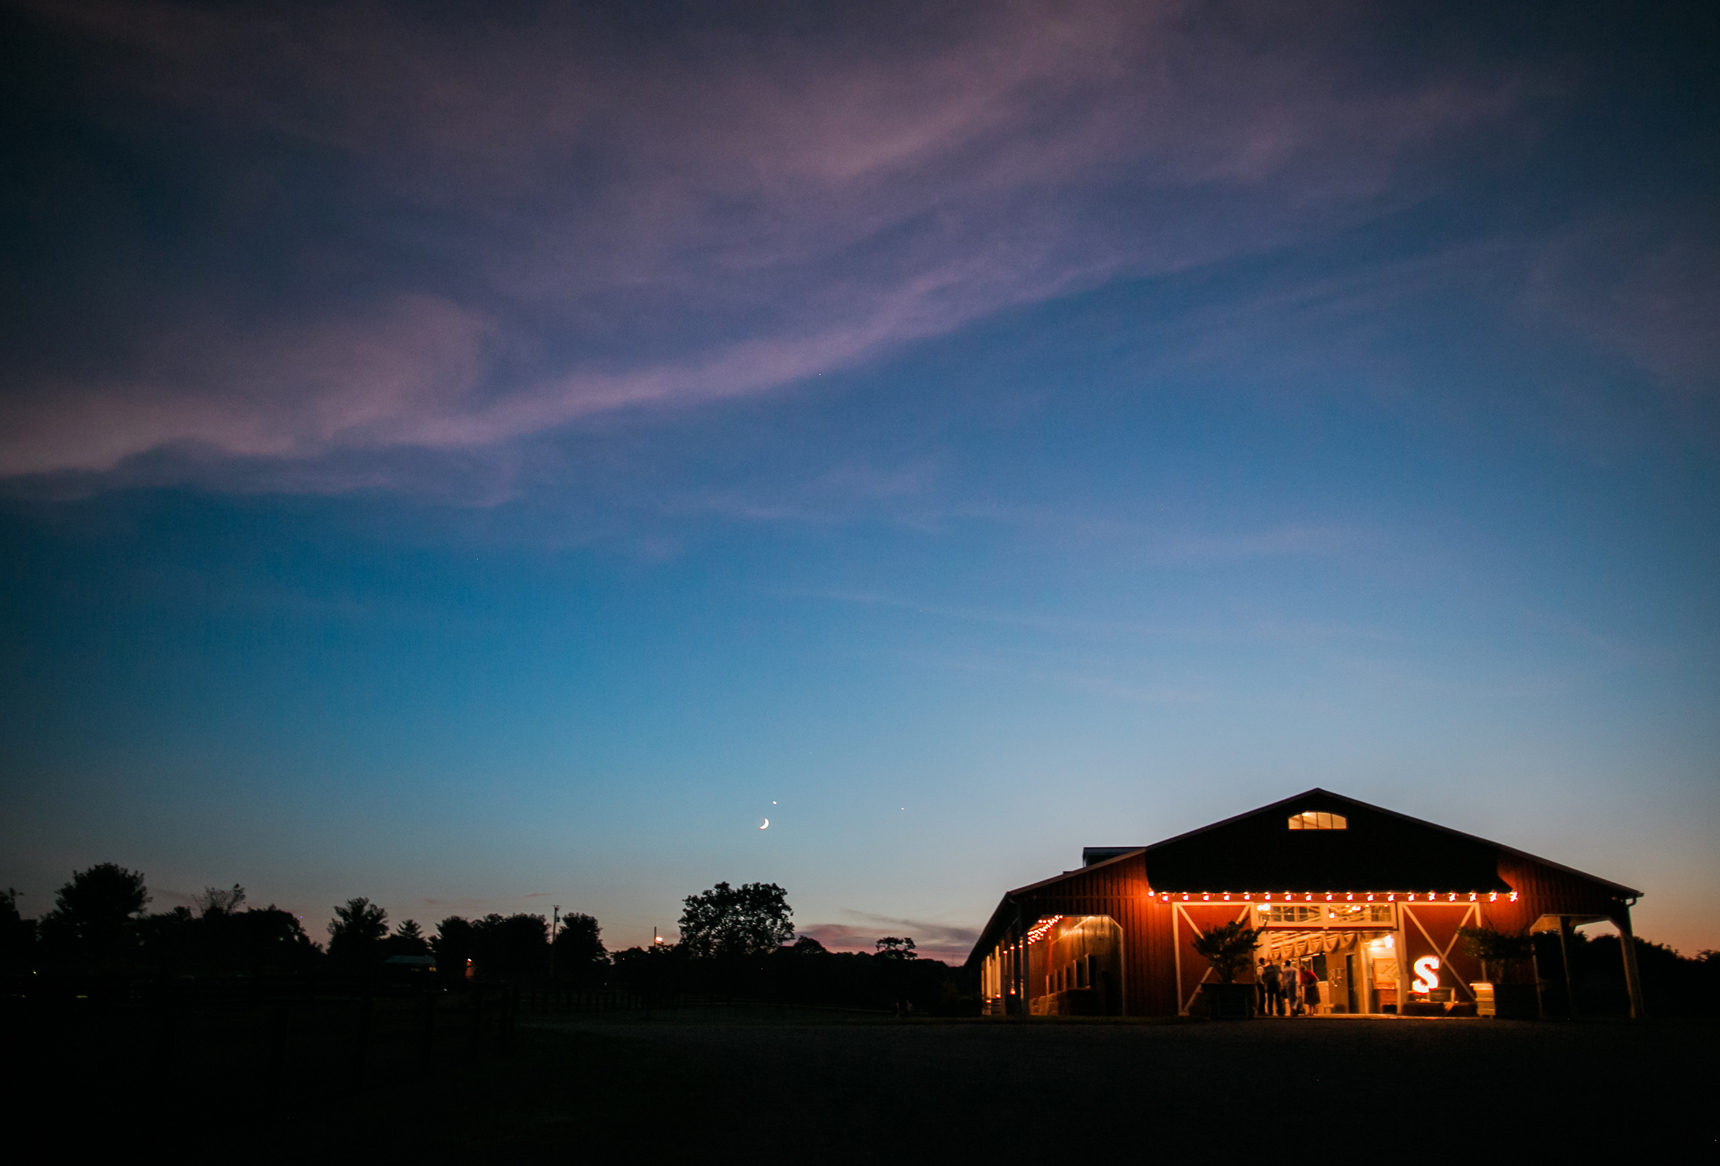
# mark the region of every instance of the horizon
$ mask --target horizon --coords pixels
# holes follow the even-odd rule
[[[900,934],[958,964],[1004,892],[1078,866],[1084,846],[1149,845],[1318,786],[1640,889],[1636,934],[1692,955],[1720,944],[1720,274],[1713,15],[1699,6],[1300,6],[1293,12],[1175,4],[507,7],[476,17],[387,3],[255,10],[43,0],[6,9],[5,372],[0,404],[0,880],[38,917],[74,870],[109,861],[145,873],[159,911],[232,883],[299,916],[320,943],[334,904],[363,895],[398,920],[562,910],[596,916],[612,951],[673,931],[683,900],[721,881],[782,885],[798,929],[839,950]]]

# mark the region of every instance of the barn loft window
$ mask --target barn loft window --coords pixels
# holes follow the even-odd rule
[[[1289,817],[1288,825],[1290,830],[1342,830],[1347,828],[1346,818],[1342,815],[1326,812],[1306,811]]]

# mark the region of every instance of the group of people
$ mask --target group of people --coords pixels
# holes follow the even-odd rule
[[[1278,1016],[1311,1014],[1319,1004],[1318,978],[1310,968],[1286,958],[1281,964],[1262,957],[1256,969],[1256,986],[1259,997],[1259,1009],[1262,1015]]]

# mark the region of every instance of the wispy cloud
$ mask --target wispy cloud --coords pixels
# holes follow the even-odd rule
[[[873,951],[878,940],[886,936],[913,938],[920,956],[958,964],[964,962],[979,934],[978,929],[934,921],[899,918],[844,908],[842,914],[858,922],[815,924],[797,929],[799,933],[812,936],[827,948],[842,951]]]
[[[150,449],[314,465],[343,451],[484,449],[616,410],[658,409],[764,392],[853,365],[1000,310],[1127,274],[1178,270],[1327,229],[1405,197],[1401,165],[1461,131],[1519,108],[1522,80],[1430,72],[1384,80],[1355,74],[1333,30],[1357,25],[1346,5],[1223,14],[1173,3],[867,8],[817,27],[777,12],[753,26],[690,13],[667,32],[575,8],[451,28],[408,8],[377,4],[260,14],[164,2],[140,7],[88,0],[47,9],[91,70],[81,82],[106,130],[146,143],[195,126],[210,144],[200,166],[197,195],[237,227],[190,260],[149,238],[132,248],[172,288],[146,311],[90,316],[106,360],[28,359],[0,398],[0,475],[110,469]],[[326,488],[351,488],[335,457]],[[281,256],[265,273],[254,252]]]

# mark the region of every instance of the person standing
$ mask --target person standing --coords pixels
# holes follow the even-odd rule
[[[1266,960],[1262,957],[1257,957],[1254,969],[1254,975],[1257,998],[1256,1015],[1266,1015],[1268,1011],[1268,1001],[1266,980],[1265,976]]]
[[[1318,990],[1318,978],[1310,968],[1304,966],[1299,973],[1299,984],[1306,1014],[1315,1015],[1319,1003]]]
[[[1293,1015],[1299,1012],[1298,981],[1296,966],[1292,959],[1286,957],[1280,970],[1281,997],[1286,1015]]]
[[[1267,1015],[1282,1015],[1282,1007],[1283,1003],[1281,970],[1277,964],[1272,962],[1264,962],[1261,974],[1265,987]]]

